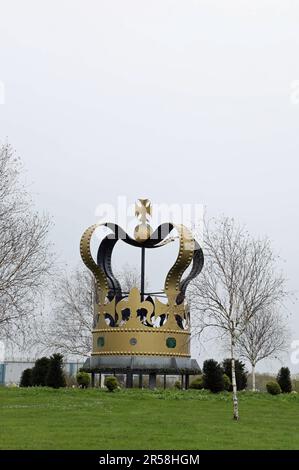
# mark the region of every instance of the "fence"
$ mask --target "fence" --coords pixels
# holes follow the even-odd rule
[[[8,385],[19,384],[22,373],[25,369],[34,367],[34,361],[5,361],[0,364],[0,385]],[[65,362],[64,365],[64,369],[67,374],[71,376],[75,376],[80,368],[83,366],[83,362]]]
[[[29,361],[21,361],[7,360],[0,363],[0,386],[4,386],[19,385],[22,373],[25,369],[34,367],[35,360]],[[67,375],[71,377],[75,377],[79,369],[83,366],[84,362],[64,362],[64,369]],[[96,378],[95,382],[96,386],[104,387],[104,382],[105,376],[110,374],[96,374]],[[180,376],[167,376],[167,386],[173,386],[176,380],[180,379]],[[139,376],[134,374],[133,381],[133,386],[138,387]],[[158,376],[157,386],[163,386],[163,377]],[[125,383],[125,376],[121,374],[117,376],[120,382],[121,383]],[[145,375],[143,379],[143,385],[147,387],[148,377]]]

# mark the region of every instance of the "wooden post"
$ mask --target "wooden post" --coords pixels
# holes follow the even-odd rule
[[[126,377],[126,388],[132,388],[133,386],[133,376],[132,372],[127,372]]]
[[[185,389],[187,390],[189,387],[189,376],[187,373],[185,376]]]
[[[149,388],[151,389],[155,389],[156,387],[156,373],[150,373],[149,376]]]

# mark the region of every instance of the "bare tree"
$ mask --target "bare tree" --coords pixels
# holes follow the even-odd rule
[[[8,339],[14,341],[20,332],[25,332],[28,320],[33,314],[39,300],[39,296],[46,282],[50,271],[52,258],[50,252],[50,245],[47,240],[50,224],[49,218],[46,214],[41,216],[34,212],[32,202],[27,189],[22,183],[22,166],[19,159],[15,157],[13,150],[10,145],[1,145],[0,150],[0,339]]]
[[[92,348],[92,337],[91,332],[93,327],[96,297],[96,290],[93,276],[89,270],[80,267],[76,269],[69,274],[65,272],[59,275],[54,284],[53,295],[53,302],[51,306],[51,314],[53,316],[48,325],[40,326],[39,330],[35,336],[38,337],[38,342],[48,351],[58,351],[67,356],[87,357],[90,353]],[[123,292],[129,292],[131,288],[140,286],[140,277],[138,271],[128,265],[126,265],[118,272],[117,276],[122,286]]]
[[[58,351],[65,355],[72,356],[86,356],[90,353],[92,345],[92,338],[91,333],[93,320],[95,296],[95,288],[92,274],[87,270],[77,268],[70,274],[64,272],[59,275],[54,283],[53,290],[53,301],[50,314],[53,315],[43,334],[40,338],[41,342],[50,351]]]
[[[288,330],[281,314],[275,310],[270,309],[253,316],[246,326],[243,333],[237,338],[237,350],[240,356],[247,360],[251,364],[252,370],[252,390],[255,391],[255,368],[258,362],[262,361],[264,359],[272,357],[286,350],[288,345]]]
[[[141,279],[140,273],[139,272],[136,268],[131,266],[127,263],[122,267],[122,269],[117,272],[116,276],[119,280],[121,284],[122,290],[124,293],[128,293],[133,287],[136,287],[140,289]],[[145,284],[147,284],[146,281]]]
[[[222,332],[224,337],[229,340],[232,365],[233,406],[233,416],[235,420],[239,420],[239,415],[235,368],[235,353],[236,343],[243,333],[251,319],[255,316],[274,307],[285,295],[284,278],[276,272],[276,259],[272,252],[270,243],[268,239],[258,240],[254,239],[232,219],[223,218],[206,224],[204,242],[205,266],[200,277],[196,278],[192,284],[190,296],[195,319],[199,334],[207,327],[214,327]]]

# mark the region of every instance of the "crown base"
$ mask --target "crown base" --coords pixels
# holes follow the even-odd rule
[[[92,355],[105,356],[117,355],[148,356],[190,357],[190,332],[182,330],[171,330],[155,328],[151,328],[146,330],[138,329],[127,329],[111,328],[109,329],[97,329],[93,331],[93,346]]]
[[[136,374],[145,374],[152,373],[174,375],[186,373],[187,374],[195,375],[200,373],[200,367],[195,359],[184,357],[164,356],[134,355],[112,355],[108,356],[98,355],[93,355],[87,359],[83,367],[87,372],[104,373],[110,374],[113,373],[117,373],[121,374],[126,373],[129,371]]]

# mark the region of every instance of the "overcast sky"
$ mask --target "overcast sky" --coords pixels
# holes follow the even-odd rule
[[[0,140],[10,142],[24,162],[38,209],[49,211],[55,222],[52,236],[61,257],[71,266],[79,263],[78,242],[83,230],[96,221],[95,208],[102,202],[116,204],[118,196],[125,195],[130,204],[142,195],[157,203],[203,204],[210,215],[227,214],[246,224],[253,235],[269,235],[284,261],[283,267],[289,279],[289,288],[297,291],[299,278],[298,255],[299,224],[298,217],[299,72],[299,5],[298,1],[242,0],[170,1],[162,0],[32,1],[0,0]],[[293,339],[299,339],[298,303],[290,304]],[[292,364],[293,371],[299,372],[299,365]],[[212,348],[206,355],[214,356]]]

